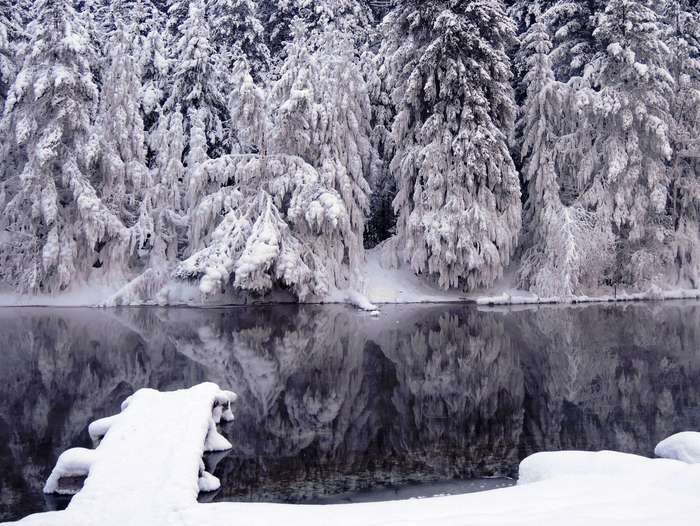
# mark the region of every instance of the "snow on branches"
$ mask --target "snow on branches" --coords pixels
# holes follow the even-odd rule
[[[397,232],[403,257],[415,272],[435,277],[442,288],[461,287],[469,290],[493,284],[502,274],[514,250],[521,223],[518,178],[508,147],[515,111],[509,63],[505,48],[514,40],[514,26],[505,15],[502,3],[478,1],[458,4],[439,1],[403,3],[384,20],[383,31],[387,36],[380,53],[390,58],[386,68],[397,112],[393,130],[396,148],[390,168],[399,186],[394,206],[398,215]]]

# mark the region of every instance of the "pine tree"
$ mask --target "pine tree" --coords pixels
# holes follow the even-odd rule
[[[415,272],[437,277],[441,288],[462,286],[468,290],[493,284],[508,264],[516,242],[521,222],[518,177],[506,143],[512,130],[515,111],[509,61],[505,51],[514,38],[514,27],[506,16],[501,2],[477,1],[459,4],[434,0],[427,2],[406,2],[385,18],[380,32],[388,36],[380,51],[391,60],[387,68],[397,110],[393,131],[397,147],[391,167],[398,184],[398,193],[394,203],[398,216],[397,230],[402,256]]]
[[[580,128],[577,140],[583,145],[592,144],[588,164],[592,179],[585,182],[586,189],[582,197],[582,203],[610,222],[617,239],[616,281],[630,284],[643,285],[656,279],[669,261],[669,223],[666,211],[668,196],[668,172],[665,166],[672,154],[669,138],[669,100],[673,91],[673,81],[667,69],[668,49],[662,40],[656,2],[649,0],[612,0],[598,17],[594,36],[598,50],[592,63],[585,71],[586,78],[595,91],[588,100],[586,122]]]
[[[192,128],[188,117],[193,109],[198,111],[203,121],[208,153],[215,157],[225,152],[227,147],[227,137],[224,132],[224,124],[227,120],[227,105],[221,88],[227,84],[226,73],[222,65],[221,57],[215,52],[210,37],[209,23],[205,14],[204,0],[194,0],[190,2],[188,15],[179,29],[179,37],[172,53],[172,84],[169,88],[170,94],[163,106],[165,113],[169,113],[179,107],[185,119],[185,133],[188,137]]]
[[[251,71],[255,78],[259,78],[267,72],[270,66],[271,59],[270,52],[265,41],[264,28],[258,17],[257,3],[252,0],[208,0],[207,11],[208,16],[211,21],[212,39],[216,44],[220,53],[229,67],[242,58],[246,59],[250,65]]]
[[[603,8],[603,3],[598,0],[558,0],[544,14],[545,22],[554,36],[555,44],[551,57],[556,78],[564,83],[573,77],[582,75],[585,66],[591,62],[595,51],[595,45],[593,36],[595,17]]]
[[[169,114],[160,116],[157,121],[158,126],[149,137],[149,148],[157,154],[151,174],[152,185],[146,192],[139,211],[139,220],[132,230],[132,242],[139,248],[141,259],[147,261],[151,268],[162,268],[175,263],[185,250],[187,222],[187,209],[185,201],[185,179],[186,171],[183,160],[186,144],[182,113],[176,108]]]
[[[119,220],[98,198],[89,176],[97,152],[92,126],[98,94],[89,67],[94,55],[81,18],[67,0],[39,0],[35,6],[35,19],[30,25],[31,41],[22,66],[9,92],[1,129],[10,136],[10,147],[20,160],[20,165],[9,186],[9,198],[2,215],[3,228],[9,233],[9,240],[0,246],[4,280],[25,291],[51,292],[65,289],[75,282],[87,278],[94,268],[102,275],[110,271],[120,272],[123,244],[127,238],[126,230]]]
[[[700,11],[690,6],[687,0],[669,1],[664,6],[664,38],[670,50],[670,72],[675,84],[670,106],[671,124],[669,136],[673,153],[670,165],[670,211],[675,233],[673,247],[679,279],[689,279],[695,287],[700,283],[700,162],[700,76]]]
[[[359,48],[370,40],[374,21],[372,11],[367,3],[357,0],[323,0],[319,1],[301,0],[260,0],[260,8],[261,18],[267,30],[269,41],[268,46],[273,56],[283,56],[286,45],[292,41],[294,26],[297,22],[304,24],[309,34],[322,33],[328,30],[338,30],[345,33],[353,38],[355,46]]]
[[[391,130],[396,113],[391,96],[391,87],[388,83],[385,65],[386,59],[380,53],[371,57],[371,60],[364,60],[365,69],[372,110],[372,131],[371,140],[376,159],[372,164],[372,170],[368,181],[371,186],[369,219],[365,233],[365,246],[370,249],[388,239],[395,234],[396,218],[393,207],[393,201],[396,195],[396,182],[390,170],[390,162],[393,156],[395,146]]]
[[[298,298],[324,294],[333,286],[345,285],[357,257],[358,237],[342,195],[332,187],[337,183],[337,173],[327,171],[325,162],[318,169],[305,160],[332,158],[342,163],[343,158],[331,145],[318,143],[319,137],[335,138],[337,119],[322,119],[328,126],[320,129],[318,116],[324,114],[320,101],[315,98],[314,84],[323,77],[309,75],[309,67],[321,68],[300,41],[287,56],[286,67],[266,101],[263,91],[256,87],[244,63],[237,64],[234,77],[239,83],[231,99],[231,114],[235,119],[237,153],[199,164],[187,189],[193,203],[190,215],[190,244],[197,251],[177,268],[176,275],[184,279],[199,279],[202,293],[209,294],[229,289],[260,294],[282,287],[288,289]],[[349,146],[353,145],[352,139],[342,136]]]
[[[156,28],[162,31],[165,26],[165,18],[164,14],[157,3],[152,0],[113,0],[111,4],[115,19],[126,25],[135,24],[141,37],[145,37]]]
[[[285,61],[273,89],[273,111],[276,116],[271,134],[277,151],[299,156],[321,172],[321,176],[341,195],[351,218],[354,241],[346,244],[349,250],[347,256],[352,268],[356,267],[362,256],[365,219],[369,203],[369,186],[367,182],[374,157],[370,140],[371,107],[367,88],[362,73],[354,60],[353,44],[345,34],[336,30],[327,30],[320,39],[320,43],[309,42],[304,25],[295,27],[295,37],[288,47]]]
[[[164,0],[165,13],[166,17],[166,28],[169,40],[176,42],[181,34],[180,28],[182,27],[189,14],[192,3],[198,0]]]
[[[100,178],[96,183],[103,202],[118,216],[125,225],[130,226],[136,222],[144,192],[151,184],[146,162],[145,137],[140,101],[142,85],[140,64],[134,55],[138,34],[138,28],[134,23],[127,28],[118,20],[115,29],[109,40],[108,64],[103,79],[99,112],[96,128],[99,134],[99,155],[98,170]]]
[[[547,28],[538,19],[524,35],[522,43],[527,59],[528,71],[524,78],[527,92],[519,125],[523,130],[522,156],[523,160],[523,177],[528,186],[524,218],[524,251],[519,275],[521,286],[544,297],[570,297],[586,288],[597,286],[600,270],[607,266],[611,247],[609,229],[598,227],[594,216],[578,205],[564,206],[560,197],[559,166],[567,160],[558,159],[559,134],[567,128],[568,113],[564,107],[571,102],[568,86],[555,80],[549,56],[552,47]]]
[[[143,112],[145,129],[150,133],[158,127],[157,119],[161,112],[162,106],[165,101],[165,93],[169,92],[168,86],[170,81],[171,64],[167,57],[167,53],[159,27],[153,27],[140,42],[139,66],[142,72],[142,90],[140,99]],[[149,151],[148,159],[152,161],[156,156],[156,152]],[[153,166],[151,161],[148,166]]]
[[[557,3],[565,2],[568,0],[506,0],[508,14],[517,25],[517,32],[520,34],[525,34],[531,26],[537,23],[542,13],[546,12],[550,8]]]
[[[25,38],[22,28],[23,27],[22,12],[11,0],[0,0],[0,110],[4,107],[5,99],[10,86],[14,80],[18,68],[19,56],[19,48]]]

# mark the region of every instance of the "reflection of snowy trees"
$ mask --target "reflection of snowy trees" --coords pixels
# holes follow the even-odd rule
[[[535,450],[567,448],[618,449],[649,454],[657,440],[681,429],[700,426],[700,415],[692,410],[700,405],[700,306],[631,305],[627,306],[545,307],[510,312],[478,311],[471,307],[386,307],[379,321],[343,306],[289,306],[229,309],[26,310],[0,313],[0,329],[5,343],[0,362],[0,441],[9,445],[0,451],[0,465],[9,467],[0,479],[3,492],[40,488],[58,452],[88,440],[85,428],[91,419],[115,413],[121,400],[141,386],[171,389],[210,379],[240,394],[235,422],[227,429],[235,450],[218,464],[224,493],[241,497],[300,498],[335,490],[355,489],[382,482],[511,472],[521,457]]]
[[[700,391],[691,383],[697,380],[700,367],[698,348],[700,308],[645,304],[641,305],[540,309],[516,315],[517,344],[530,352],[522,354],[526,393],[524,451],[528,453],[543,449],[614,449],[651,455],[655,442],[681,429],[700,426],[700,416],[692,411],[700,402]]]

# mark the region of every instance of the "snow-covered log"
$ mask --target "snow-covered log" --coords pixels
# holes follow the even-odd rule
[[[218,432],[216,423],[233,419],[231,405],[237,398],[234,393],[222,390],[214,383],[204,383],[188,389],[170,392],[161,392],[151,389],[140,389],[122,403],[122,412],[114,416],[100,419],[90,424],[89,433],[93,440],[101,440],[96,449],[73,448],[65,451],[59,458],[44,488],[44,493],[67,493],[60,485],[61,478],[88,475],[83,487],[71,502],[69,509],[78,509],[81,513],[93,510],[106,510],[138,516],[139,511],[147,513],[156,499],[159,506],[176,506],[194,504],[199,491],[211,491],[219,488],[219,480],[205,470],[201,455],[207,451],[223,451],[231,448],[231,443]]]

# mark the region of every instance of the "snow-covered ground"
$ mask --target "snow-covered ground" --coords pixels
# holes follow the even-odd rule
[[[187,390],[164,393],[143,389],[128,399],[120,415],[91,425],[91,432],[97,439],[104,433],[99,447],[62,456],[47,484],[47,490],[55,490],[61,474],[89,473],[83,488],[65,511],[36,514],[19,521],[25,525],[68,526],[198,526],[206,524],[231,524],[251,526],[303,526],[329,524],[336,526],[373,525],[477,526],[482,525],[611,525],[696,526],[700,514],[700,456],[700,433],[688,432],[671,437],[659,445],[656,453],[672,457],[652,459],[614,452],[544,452],[527,457],[520,465],[520,478],[517,486],[473,494],[410,500],[322,506],[233,503],[200,504],[196,501],[198,489],[216,487],[216,479],[203,473],[201,460],[203,451],[226,448],[229,442],[216,432],[214,422],[222,417],[231,418],[229,404],[236,396],[211,384],[202,384]]]
[[[475,303],[479,305],[518,305],[564,303],[621,302],[687,299],[700,299],[700,289],[685,288],[674,286],[663,288],[655,286],[646,291],[602,290],[594,294],[569,297],[541,297],[515,287],[513,275],[506,275],[490,289],[468,293],[456,290],[443,290],[423,277],[417,275],[404,265],[400,265],[381,247],[367,251],[365,260],[358,275],[358,286],[350,289],[333,289],[324,298],[307,299],[307,303],[338,303],[349,304],[366,311],[376,311],[379,304],[436,303]],[[143,292],[132,292],[133,284],[125,287],[87,286],[56,295],[25,296],[10,292],[0,292],[0,306],[32,305],[37,306],[74,306],[159,305],[209,306],[292,303],[296,300],[288,293],[279,290],[261,298],[250,296],[213,295],[207,298],[203,298],[196,284],[170,280],[149,298],[144,298]]]

